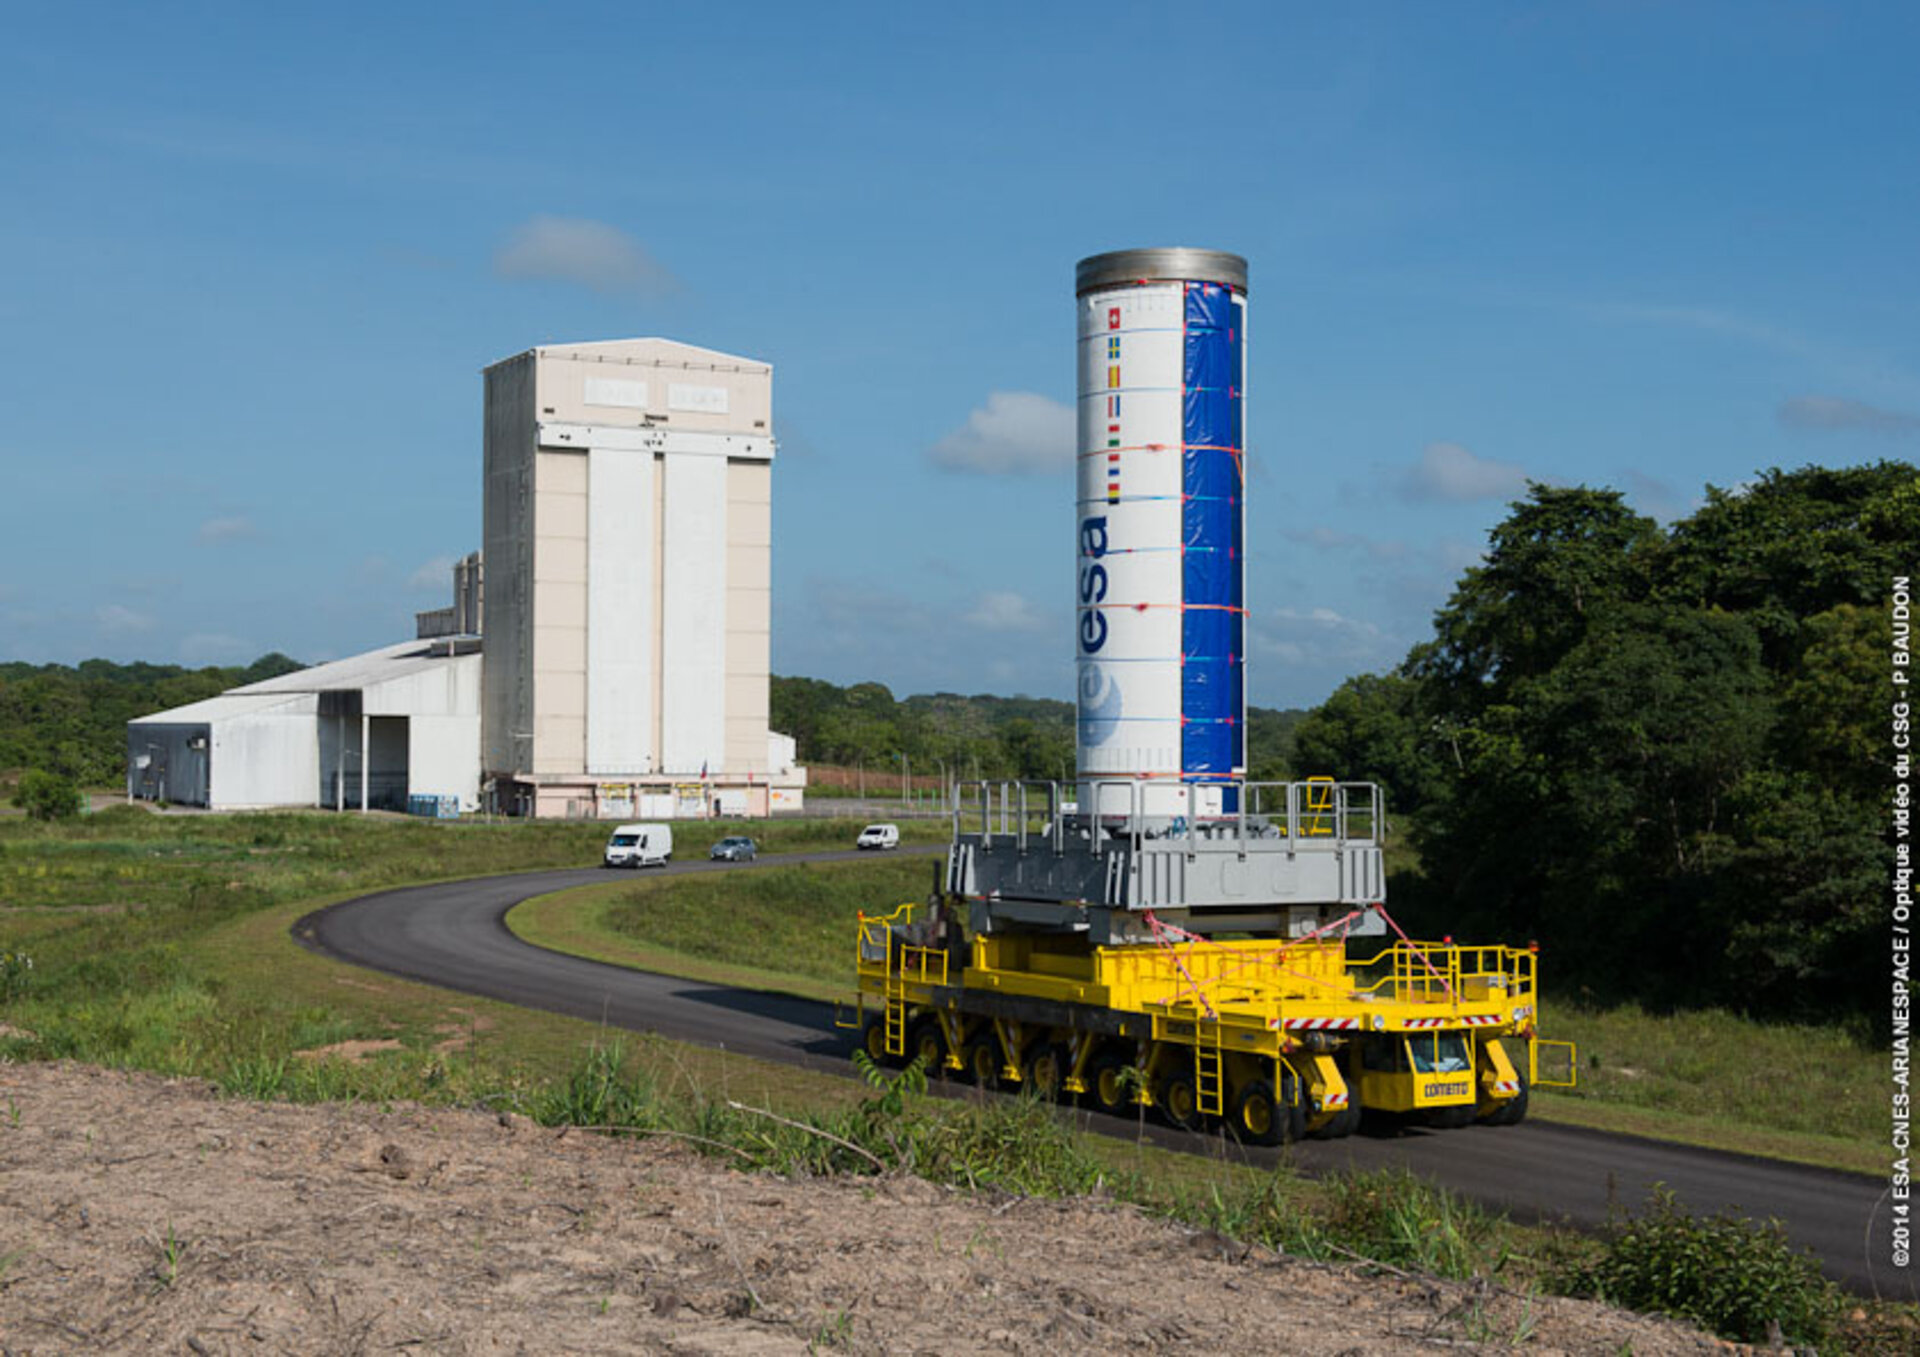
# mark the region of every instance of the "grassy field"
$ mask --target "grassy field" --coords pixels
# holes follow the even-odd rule
[[[606,827],[592,824],[446,824],[327,814],[169,815],[119,808],[59,827],[0,819],[0,1059],[66,1058],[206,1078],[235,1097],[429,1102],[517,1109],[549,1124],[612,1125],[691,1138],[730,1159],[787,1172],[911,1171],[958,1185],[1036,1194],[1104,1191],[1197,1226],[1338,1262],[1361,1256],[1454,1278],[1488,1274],[1521,1291],[1582,1288],[1605,1243],[1511,1224],[1403,1175],[1338,1176],[1313,1183],[1253,1168],[1224,1140],[1210,1159],[1073,1134],[1047,1107],[1027,1100],[926,1098],[904,1081],[840,1079],[644,1037],[344,967],[294,946],[287,932],[296,917],[328,901],[404,883],[595,863]],[[829,993],[847,985],[852,915],[925,894],[933,871],[928,861],[882,857],[869,861],[615,882],[538,902],[514,921],[562,932],[668,969],[722,968],[727,978]],[[1770,1039],[1711,1014],[1725,1032],[1639,1015],[1567,1015],[1563,1027],[1592,1020],[1599,1096],[1619,1080],[1636,1092],[1702,1076],[1686,1061],[1728,1059],[1719,1078],[1754,1083],[1726,1052]],[[706,831],[751,833],[771,851],[844,846],[859,827],[852,821],[706,826]],[[1650,1092],[1646,1116],[1671,1116],[1687,1099]],[[1736,1116],[1747,1105],[1730,1096],[1701,1115]],[[683,837],[682,855],[705,848],[705,833]],[[1521,1341],[1518,1332],[1483,1334],[1490,1341]],[[1871,1338],[1850,1348],[1892,1351]]]
[[[0,952],[15,957],[0,973],[0,1056],[71,1059],[241,1080],[278,1067],[307,1080],[325,1077],[342,1092],[384,1096],[409,1084],[395,1070],[406,1058],[448,1047],[479,1001],[437,999],[392,1008],[393,985],[347,973],[292,946],[285,929],[316,902],[417,881],[595,864],[607,831],[603,825],[448,823],[320,814],[156,815],[142,808],[118,808],[54,827],[12,817],[0,821]],[[860,825],[856,821],[810,820],[741,825],[715,821],[684,837],[682,853],[705,851],[707,837],[745,830],[776,851],[849,846]],[[593,1028],[492,1006],[486,1026],[526,1030],[536,1039],[523,1060],[517,1043],[496,1043],[524,1069],[498,1071],[531,1077],[557,1053],[554,1034],[568,1031],[567,1051],[591,1039]],[[386,1048],[372,1059],[344,1062],[296,1056],[344,1042],[376,1042]]]
[[[1539,1092],[1534,1115],[1583,1125],[1873,1173],[1884,1172],[1884,1117],[1873,1095],[1884,1075],[1885,1056],[1839,1028],[1765,1025],[1719,1011],[1654,1014],[1631,1008],[1596,1011],[1553,1003],[1549,971],[1544,1033],[1579,1045],[1580,1089],[1565,1093]],[[761,868],[753,873],[590,887],[528,901],[509,914],[509,927],[537,945],[645,969],[820,998],[842,998],[852,989],[852,928],[857,911],[882,912],[907,899],[925,899],[933,882],[926,862],[878,862]]]
[[[754,870],[591,886],[529,900],[509,913],[507,926],[528,941],[551,949],[717,983],[732,983],[823,999],[843,998],[850,992],[857,913],[886,913],[904,901],[927,897],[943,859],[878,857],[868,862],[760,866]]]
[[[738,1101],[848,1132],[886,1154],[902,1144],[940,1159],[918,1167],[977,1185],[1036,1191],[1120,1190],[1151,1208],[1217,1227],[1307,1228],[1325,1190],[1252,1169],[1226,1146],[1212,1159],[1066,1134],[1044,1108],[1008,1101],[908,1100],[914,1140],[875,1123],[874,1090],[865,1084],[646,1037],[342,966],[295,946],[288,933],[295,918],[330,901],[401,883],[595,862],[605,827],[589,825],[454,825],[330,815],[161,816],[123,808],[55,827],[0,819],[0,954],[32,957],[32,967],[0,974],[0,1059],[68,1059],[208,1079],[236,1097],[475,1103],[523,1111],[543,1121],[631,1125],[719,1136],[783,1169],[838,1170],[822,1153],[833,1143],[731,1110]],[[817,874],[851,911],[877,880],[910,894],[926,889],[927,862],[886,857],[847,868],[786,869]],[[858,826],[831,822],[747,826],[765,844],[793,850],[844,845]],[[1475,1232],[1545,1250],[1544,1238],[1453,1206]],[[742,883],[758,875],[717,873],[687,883],[703,888]],[[821,955],[845,956],[846,920],[838,920]],[[1423,1187],[1406,1189],[1414,1208],[1445,1198]],[[612,888],[646,894],[663,884],[644,879]]]

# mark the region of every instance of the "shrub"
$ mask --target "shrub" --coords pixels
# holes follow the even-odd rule
[[[1325,1240],[1378,1262],[1416,1269],[1444,1277],[1465,1279],[1484,1269],[1497,1269],[1500,1260],[1489,1256],[1496,1231],[1491,1216],[1446,1189],[1424,1181],[1402,1167],[1337,1175],[1327,1179],[1328,1205],[1318,1229]]]
[[[40,769],[31,769],[23,774],[14,793],[14,803],[23,808],[30,818],[46,821],[78,815],[82,805],[81,792],[68,778]]]
[[[9,1001],[24,996],[27,990],[33,967],[32,957],[23,951],[0,951],[0,1001]]]
[[[533,1119],[543,1125],[604,1129],[646,1130],[659,1128],[664,1122],[658,1094],[650,1079],[640,1074],[629,1076],[622,1072],[627,1060],[625,1042],[616,1039],[606,1046],[596,1042],[563,1083],[551,1087],[538,1097],[530,1111]]]
[[[1793,1252],[1777,1219],[1760,1225],[1725,1211],[1704,1219],[1687,1213],[1670,1190],[1657,1185],[1641,1215],[1612,1231],[1599,1262],[1582,1271],[1574,1288],[1636,1310],[1663,1313],[1700,1323],[1725,1338],[1748,1342],[1766,1341],[1770,1324],[1777,1324],[1784,1339],[1800,1343],[1819,1343],[1826,1336],[1838,1312],[1839,1292],[1821,1276],[1811,1258]]]

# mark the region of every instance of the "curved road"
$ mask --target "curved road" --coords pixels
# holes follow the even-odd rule
[[[1869,1177],[1531,1120],[1523,1125],[1308,1142],[1285,1151],[1244,1151],[1259,1160],[1284,1153],[1308,1171],[1399,1165],[1516,1217],[1565,1221],[1587,1229],[1604,1225],[1617,1208],[1639,1209],[1653,1183],[1666,1183],[1693,1212],[1708,1213],[1727,1206],[1749,1216],[1781,1218],[1795,1244],[1813,1249],[1830,1275],[1856,1291],[1905,1300],[1920,1298],[1914,1274],[1892,1267],[1885,1183]],[[541,949],[515,938],[503,921],[511,907],[535,895],[607,880],[602,869],[543,872],[392,890],[338,904],[298,920],[293,935],[302,945],[330,957],[437,986],[790,1064],[845,1073],[850,1043],[826,1004],[641,972]],[[1149,1137],[1171,1147],[1218,1150],[1217,1143],[1149,1124]],[[781,855],[771,863],[826,862],[862,858],[852,851]],[[1091,1128],[1128,1136],[1139,1133],[1135,1122],[1083,1114]],[[665,875],[744,869],[728,864],[689,862],[663,868]],[[943,850],[921,848],[901,852],[926,856]]]

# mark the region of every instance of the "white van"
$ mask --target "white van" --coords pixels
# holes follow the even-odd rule
[[[672,830],[664,824],[635,823],[617,826],[613,831],[606,846],[603,865],[607,867],[638,867],[667,864],[672,852]]]
[[[898,849],[900,841],[898,826],[890,823],[880,823],[866,826],[859,835],[856,841],[856,848],[864,850],[879,850]]]

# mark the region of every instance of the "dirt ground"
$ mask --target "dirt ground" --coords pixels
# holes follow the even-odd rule
[[[799,1181],[733,1171],[672,1141],[617,1141],[478,1111],[252,1104],[219,1099],[202,1083],[72,1066],[0,1065],[0,1348],[8,1353],[513,1352],[787,1353],[814,1350],[915,1353],[1156,1351],[1359,1355],[1523,1345],[1533,1353],[1682,1354],[1724,1348],[1689,1329],[1581,1303],[1367,1275],[1254,1251],[1108,1203],[967,1196],[911,1179]]]

